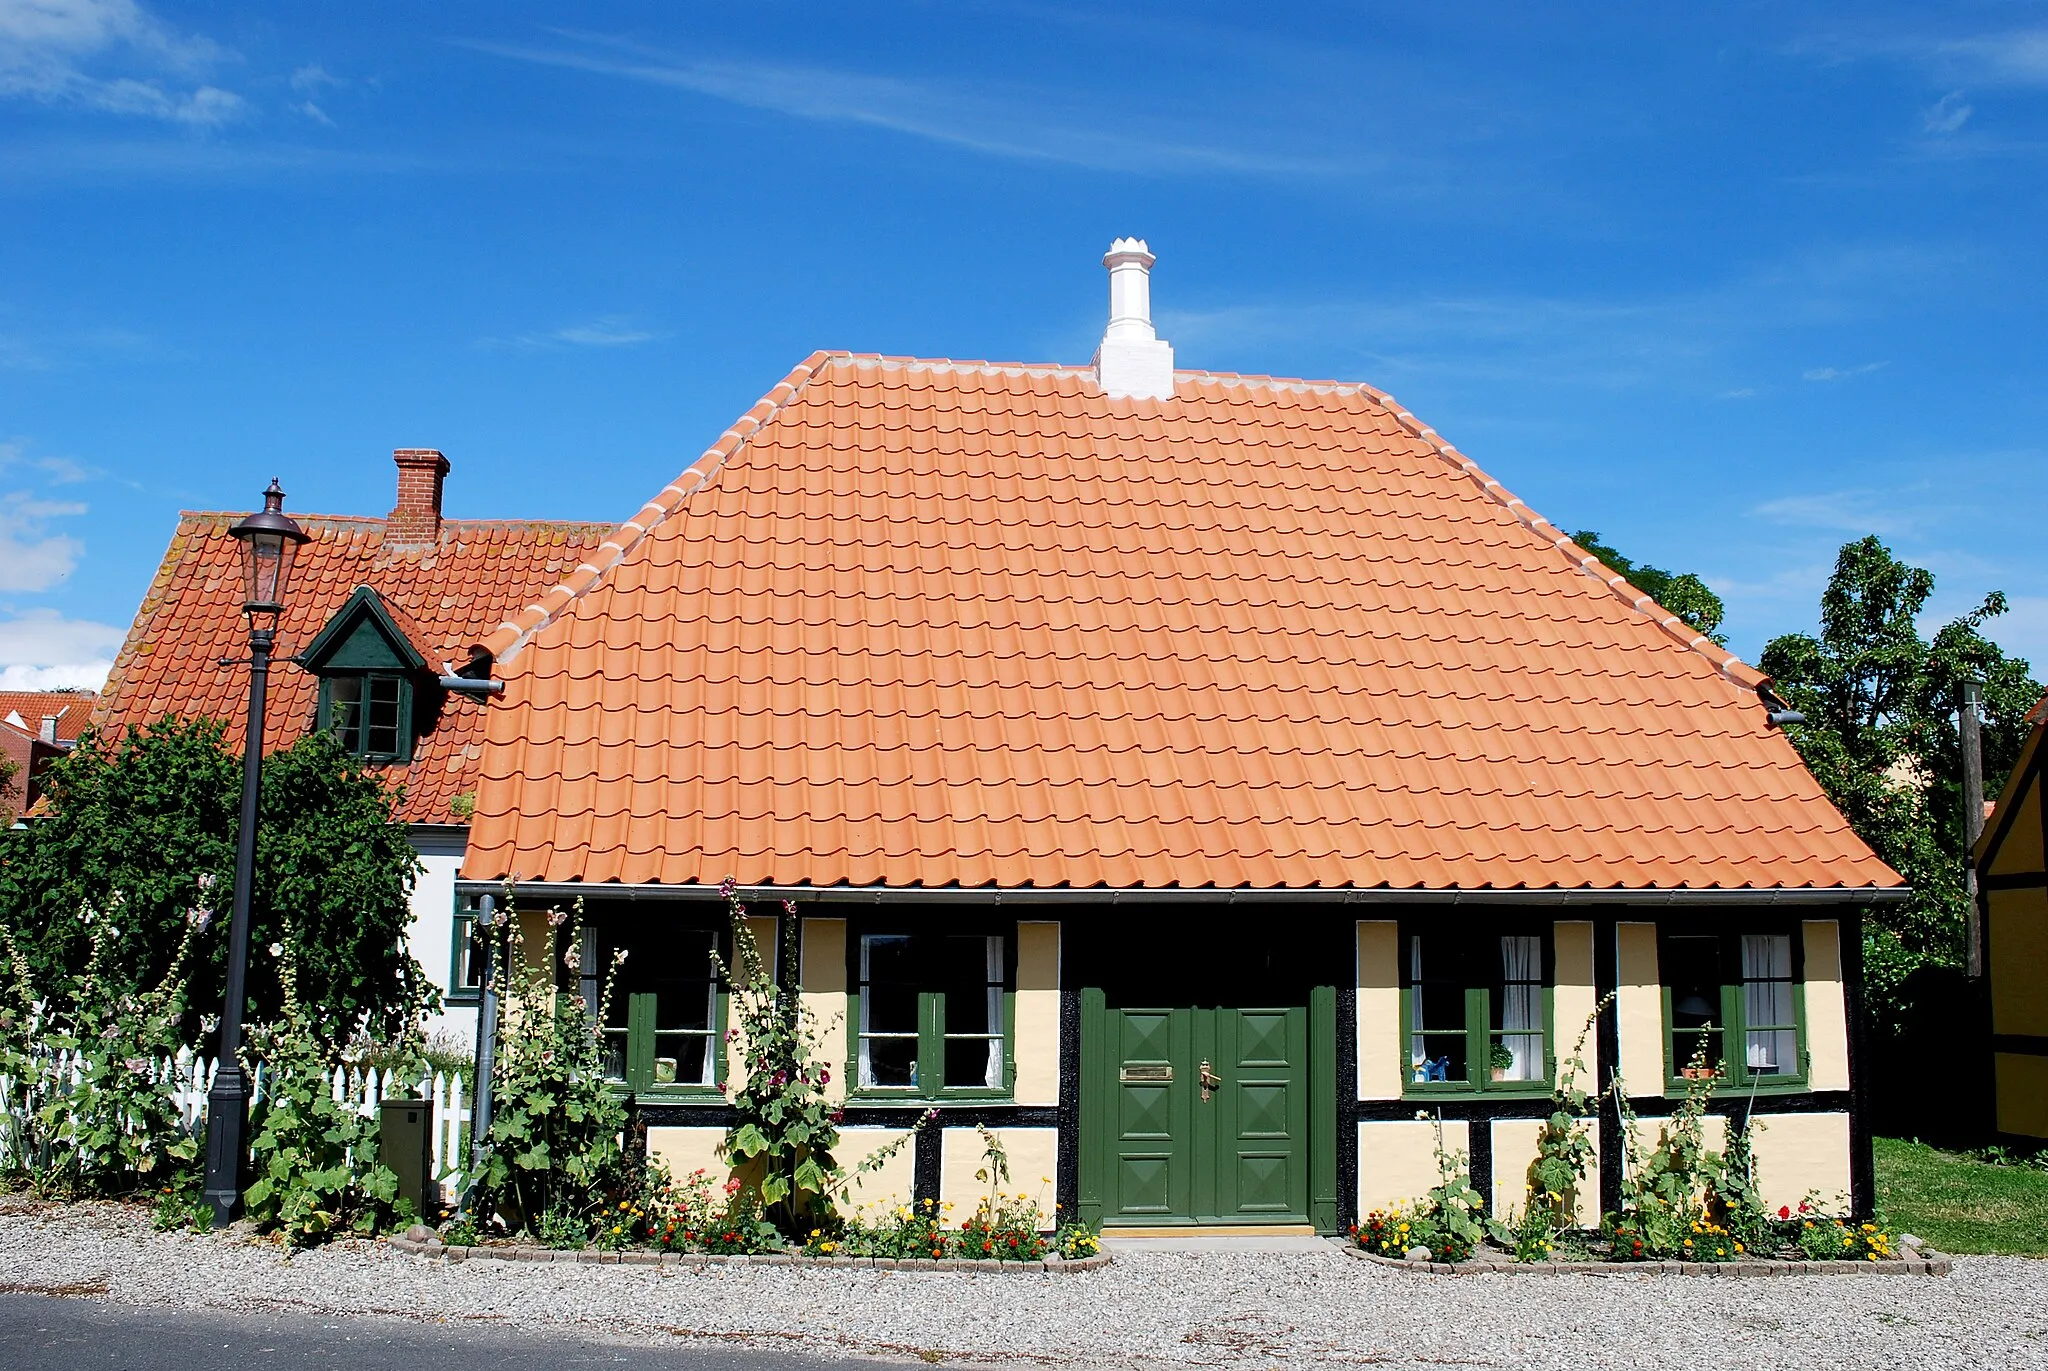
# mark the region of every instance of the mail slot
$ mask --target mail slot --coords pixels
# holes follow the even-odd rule
[[[1119,1080],[1121,1084],[1159,1084],[1170,1083],[1173,1079],[1173,1067],[1171,1063],[1126,1063],[1120,1067]]]

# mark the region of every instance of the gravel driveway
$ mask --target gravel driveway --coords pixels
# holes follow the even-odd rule
[[[1296,1367],[1418,1363],[1509,1368],[1772,1367],[1800,1368],[2048,1368],[2048,1262],[1963,1257],[1951,1277],[1856,1277],[1731,1280],[1675,1277],[1426,1276],[1375,1267],[1330,1251],[1121,1251],[1114,1266],[1095,1273],[1009,1275],[730,1267],[705,1270],[475,1262],[442,1266],[353,1241],[290,1257],[269,1244],[152,1232],[139,1212],[108,1204],[24,1212],[18,1201],[0,1214],[0,1287],[181,1307],[292,1309],[549,1328],[672,1347],[679,1338],[908,1360],[1101,1368]]]

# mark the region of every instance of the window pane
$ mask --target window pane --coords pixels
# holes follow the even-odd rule
[[[918,1084],[918,1017],[919,997],[912,939],[901,935],[862,935],[860,951],[861,1014],[859,1056],[861,1086],[904,1087]]]
[[[1511,1081],[1536,1081],[1546,1079],[1542,1002],[1542,942],[1539,937],[1515,935],[1500,938],[1499,974],[1491,998],[1494,1054],[1488,1063],[1497,1073],[1496,1079]]]
[[[1002,1083],[1002,1002],[1004,967],[1004,940],[998,936],[948,936],[942,940],[940,979],[945,1050],[944,1086],[960,1088],[999,1088]]]
[[[361,752],[361,708],[362,678],[351,676],[336,676],[328,679],[331,723],[338,742],[345,751],[356,753]]]
[[[1791,961],[1790,935],[1743,935],[1742,948],[1746,1033],[1745,1064],[1756,1075],[1796,1074],[1799,1068]]]
[[[1458,942],[1443,934],[1412,934],[1409,940],[1409,964],[1411,995],[1410,1051],[1411,1079],[1416,1082],[1443,1081],[1468,1081],[1464,960]]]
[[[399,707],[401,684],[397,677],[373,676],[367,679],[368,694],[365,751],[371,755],[395,755],[399,749]]]
[[[1715,936],[1672,936],[1663,943],[1664,979],[1671,996],[1672,1037],[1671,1054],[1674,1069],[1683,1069],[1698,1051],[1701,1028],[1713,1025],[1707,1036],[1707,1064],[1714,1068],[1723,1062],[1721,1014],[1721,941]]]
[[[617,972],[606,1017],[608,1033],[616,1031],[623,1052],[632,996],[653,995],[653,1083],[710,1085],[715,1082],[715,1010],[717,986],[710,957],[717,936],[711,929],[680,927],[650,920],[594,926],[588,931],[583,968],[590,994],[601,993],[604,976],[610,974],[614,956],[622,946],[629,954]],[[616,1070],[623,1075],[623,1059]]]

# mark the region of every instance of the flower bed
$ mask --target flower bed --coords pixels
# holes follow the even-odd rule
[[[450,1244],[424,1225],[417,1226],[388,1240],[393,1250],[433,1260],[450,1261],[481,1260],[659,1266],[697,1268],[728,1265],[898,1269],[909,1271],[1044,1272],[1075,1273],[1095,1270],[1110,1264],[1110,1255],[1103,1253],[1068,1258],[1048,1249],[1036,1260],[854,1256],[801,1251],[755,1252],[732,1255],[650,1248],[552,1248],[523,1243]]]
[[[1597,1247],[1586,1261],[1517,1261],[1511,1252],[1487,1244],[1474,1249],[1469,1259],[1457,1262],[1396,1259],[1368,1251],[1349,1240],[1340,1245],[1349,1255],[1374,1264],[1434,1275],[1495,1274],[1669,1274],[1693,1276],[1758,1277],[1849,1275],[1949,1275],[1953,1266],[1948,1256],[1925,1247],[1904,1246],[1897,1257],[1858,1260],[1763,1257],[1747,1254],[1736,1260],[1709,1261],[1603,1260]]]

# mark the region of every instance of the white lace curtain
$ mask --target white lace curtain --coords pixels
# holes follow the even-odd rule
[[[1502,1075],[1504,1079],[1518,1081],[1543,1080],[1545,1060],[1542,1011],[1542,939],[1532,936],[1505,936],[1500,939],[1502,971],[1501,1042],[1513,1059]]]
[[[1747,1068],[1758,1075],[1791,1074],[1797,1071],[1797,1038],[1793,994],[1790,935],[1753,933],[1742,938]]]

